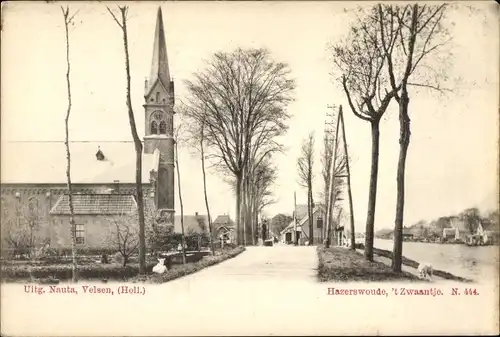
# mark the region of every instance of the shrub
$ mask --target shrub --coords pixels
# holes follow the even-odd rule
[[[119,252],[117,252],[113,255],[112,260],[113,262],[121,264],[123,263],[123,259],[124,259],[121,253]]]
[[[53,278],[62,280],[67,279],[71,279],[72,275],[72,266],[69,264],[62,264],[43,266],[30,266],[25,264],[21,265],[1,266],[2,279],[28,279],[32,277],[37,278]],[[123,280],[137,275],[139,270],[137,265],[128,265],[124,267],[116,264],[90,264],[86,265],[78,266],[78,272],[79,278],[86,279],[100,279],[107,278]],[[151,270],[154,264],[151,263],[147,264],[147,270]]]

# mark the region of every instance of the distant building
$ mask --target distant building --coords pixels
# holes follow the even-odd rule
[[[460,218],[457,216],[453,216],[449,218],[450,228],[443,228],[443,239],[448,240],[454,240],[464,242],[468,242],[470,236],[474,235],[477,231],[480,224],[479,222],[474,223],[470,223],[465,220]]]
[[[235,225],[233,221],[229,215],[219,215],[213,222],[213,229],[215,233],[216,240],[222,240],[227,243],[235,243],[235,238],[236,230]]]
[[[410,240],[414,238],[414,234],[412,229],[410,228],[403,228],[402,234],[403,240]]]
[[[309,230],[310,223],[309,225],[308,205],[297,205],[296,209],[297,219],[297,226],[294,225],[294,220],[292,220],[288,226],[280,232],[281,241],[285,243],[294,243],[294,227],[297,230],[299,238],[299,243],[308,242],[310,233]],[[313,236],[313,243],[317,244],[322,242],[326,236],[326,211],[324,205],[320,204],[314,208],[312,216]],[[336,228],[332,227],[332,236]]]
[[[487,220],[485,220],[478,224],[475,234],[475,235],[479,236],[483,244],[499,244],[500,240],[500,233],[498,224],[495,223]]]
[[[209,234],[208,221],[208,215],[200,215],[196,211],[194,215],[184,215],[183,220],[184,232],[186,235],[192,233],[202,233]],[[181,215],[176,215],[174,222],[174,233],[182,233],[181,219]]]

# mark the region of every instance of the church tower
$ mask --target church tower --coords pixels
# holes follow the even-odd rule
[[[145,82],[145,104],[143,105],[145,109],[145,121],[144,154],[153,154],[157,148],[160,155],[158,169],[155,185],[155,202],[157,210],[167,216],[166,220],[173,223],[173,216],[175,212],[174,205],[174,140],[173,136],[174,94],[174,83],[170,77],[165,36],[161,7],[158,8],[150,76]]]

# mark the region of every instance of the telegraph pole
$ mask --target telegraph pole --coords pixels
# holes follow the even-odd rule
[[[325,151],[330,151],[333,147],[334,134],[335,130],[334,128],[335,124],[334,119],[335,115],[332,113],[326,113],[325,127],[324,129],[325,155],[328,156],[328,152]],[[326,182],[325,191],[324,190],[325,196],[325,207],[329,207],[331,198],[331,194],[329,188],[331,179],[332,179],[330,170],[330,166],[333,159],[333,154],[332,154],[328,163],[328,167],[326,167],[328,178]],[[324,225],[322,229],[322,241],[323,243],[327,236],[327,221],[325,217]],[[327,215],[328,217],[328,210],[326,210]],[[332,217],[330,211],[330,218]],[[325,157],[326,160],[329,157]]]
[[[332,158],[330,168],[330,176],[328,192],[329,199],[327,207],[326,228],[327,226],[326,233],[326,240],[325,244],[326,248],[329,248],[331,239],[331,220],[333,208],[334,200],[331,200],[337,197],[333,193],[333,182],[335,178],[335,168],[337,155],[338,137],[338,133],[340,118],[337,118],[337,122],[335,132],[334,148],[332,154]]]
[[[349,201],[350,217],[350,229],[351,249],[355,251],[355,234],[354,215],[352,198],[351,185],[350,175],[349,158],[347,146],[345,128],[343,116],[342,106],[340,106],[339,115],[340,120],[342,125],[342,132],[344,147],[344,153],[346,161],[346,166],[348,194]]]

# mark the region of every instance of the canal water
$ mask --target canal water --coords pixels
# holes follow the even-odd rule
[[[498,278],[499,266],[499,246],[481,246],[473,247],[462,244],[446,244],[432,243],[410,242],[403,242],[403,256],[419,262],[428,262],[432,264],[434,268],[452,273],[452,274],[479,281],[489,280]],[[383,239],[375,238],[374,247],[392,251],[393,247],[393,241]]]

